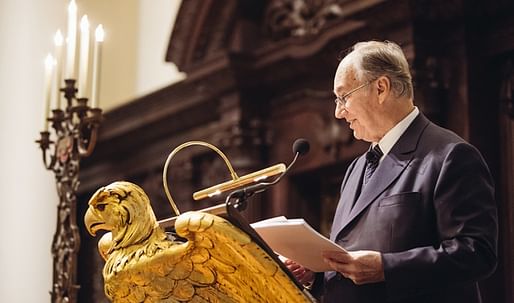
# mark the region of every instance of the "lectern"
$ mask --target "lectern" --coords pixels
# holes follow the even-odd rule
[[[168,235],[158,223],[152,210],[148,197],[140,187],[132,183],[120,181],[101,188],[91,197],[85,217],[85,224],[89,232],[94,236],[99,229],[109,231],[99,242],[99,249],[106,262],[103,271],[106,296],[114,302],[315,302],[313,298],[297,281],[273,252],[230,203],[225,204],[223,212],[217,209],[218,215],[200,211],[182,213],[175,220],[176,237]]]

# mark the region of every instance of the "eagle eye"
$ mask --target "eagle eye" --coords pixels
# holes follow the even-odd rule
[[[98,211],[103,211],[105,210],[105,206],[107,205],[104,204],[98,204],[97,206],[96,204],[96,209],[100,210]]]

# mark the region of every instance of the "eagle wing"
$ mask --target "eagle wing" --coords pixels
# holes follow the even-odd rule
[[[187,212],[178,217],[175,226],[178,235],[188,240],[184,243],[170,242],[161,242],[160,247],[153,250],[149,249],[137,256],[138,251],[121,258],[111,255],[116,261],[109,271],[115,274],[106,277],[105,292],[115,302],[264,302],[313,302],[296,285],[274,260],[248,235],[221,217],[201,212]],[[119,266],[121,270],[112,267]]]
[[[191,242],[192,250],[190,256],[193,266],[193,273],[191,282],[200,285],[213,280],[212,287],[233,301],[240,302],[312,302],[309,298],[303,293],[275,261],[248,235],[223,218],[203,212],[189,212],[180,216],[175,223],[175,227],[178,234]]]

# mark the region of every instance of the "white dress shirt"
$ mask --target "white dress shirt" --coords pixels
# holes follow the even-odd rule
[[[418,115],[420,110],[415,106],[413,110],[403,119],[399,122],[392,128],[388,131],[378,143],[384,155],[380,158],[380,163],[390,151],[394,145]],[[373,147],[377,144],[373,142],[372,147]]]

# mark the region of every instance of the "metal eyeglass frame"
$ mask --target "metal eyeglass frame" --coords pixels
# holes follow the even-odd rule
[[[347,93],[340,97],[336,97],[334,101],[337,107],[337,105],[339,105],[345,107],[346,107],[347,99],[350,95],[362,88],[370,84],[377,79],[373,79],[366,82],[351,90]]]

